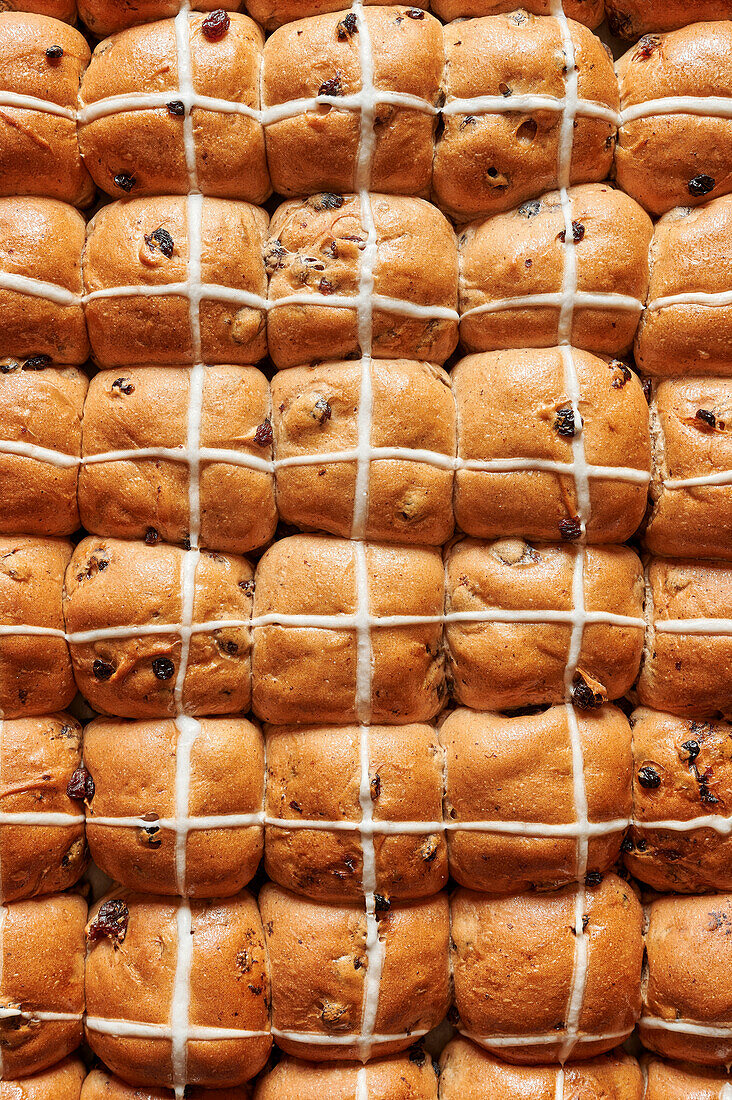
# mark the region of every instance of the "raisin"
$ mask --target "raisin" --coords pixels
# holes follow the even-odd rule
[[[271,422],[269,418],[266,418],[257,428],[254,437],[254,442],[260,446],[270,446],[273,441],[273,431]]]
[[[244,591],[247,596],[253,596],[255,589],[255,583],[252,579],[238,582],[238,586]]]
[[[90,803],[94,796],[95,792],[95,784],[92,776],[82,764],[74,772],[69,780],[66,793],[69,798]]]
[[[604,701],[604,697],[602,693],[593,689],[587,682],[582,674],[579,671],[575,673],[571,691],[572,702],[581,710],[595,709],[601,707]]]
[[[315,403],[312,415],[321,425],[332,418],[332,409],[326,398],[319,398]]]
[[[424,1049],[419,1045],[415,1045],[409,1049],[409,1061],[420,1067],[424,1066],[426,1062],[426,1057]]]
[[[349,12],[344,19],[339,22],[336,29],[338,39],[342,41],[346,40],[352,35],[358,31],[357,20],[355,13]]]
[[[325,295],[329,295],[334,293],[334,288],[332,284],[329,280],[322,276],[318,284],[318,289],[320,293]]]
[[[377,913],[382,912],[388,912],[391,907],[391,903],[389,899],[383,895],[375,892],[374,897],[375,910]]]
[[[537,199],[522,203],[518,209],[518,213],[523,216],[529,218],[533,217],[540,213],[542,206],[542,201]]]
[[[115,671],[115,667],[113,664],[101,659],[95,659],[93,663],[92,669],[94,677],[98,680],[103,681],[109,680]]]
[[[220,650],[225,653],[233,656],[238,654],[239,648],[237,643],[231,640],[219,640],[218,645]]]
[[[26,359],[23,364],[23,370],[36,371],[43,370],[51,364],[51,357],[44,354],[40,354]]]
[[[324,193],[313,197],[310,201],[310,205],[316,210],[331,210],[340,209],[344,204],[345,200],[343,195],[332,193]]]
[[[135,389],[134,385],[130,380],[123,377],[121,377],[114,380],[112,384],[112,390],[117,389],[124,394],[129,395],[133,393]]]
[[[713,411],[704,409],[698,409],[695,415],[695,419],[700,422],[699,426],[701,430],[707,431],[709,430],[713,431],[717,426],[717,420]]]
[[[175,100],[167,103],[166,106],[167,110],[171,116],[180,117],[185,115],[185,106],[183,102],[179,100]]]
[[[63,47],[59,45],[52,45],[45,50],[45,54],[50,63],[53,64],[58,63],[63,56],[64,52]]]
[[[595,871],[589,871],[585,877],[585,882],[586,886],[591,887],[597,886],[601,884],[603,877],[602,873]],[[589,918],[583,917],[583,931],[585,926],[584,923]]]
[[[649,404],[652,396],[652,381],[649,379],[643,379],[642,384],[643,395]]]
[[[683,743],[682,747],[688,754],[688,759],[689,763],[694,763],[700,752],[700,743],[694,740],[690,740]]]
[[[572,231],[573,239],[575,243],[582,241],[585,235],[585,227],[579,221],[572,221]],[[557,239],[564,244],[566,240],[566,230],[562,230],[557,236]]]
[[[156,248],[167,258],[171,258],[174,248],[174,242],[172,237],[168,231],[162,227],[159,227],[150,234],[145,236],[145,241],[149,249],[154,252]]]
[[[476,123],[476,116],[472,115],[467,115],[460,121],[459,128],[461,130]]]
[[[576,425],[572,406],[563,406],[557,409],[553,427],[558,434],[565,437],[574,437],[576,430]]]
[[[646,789],[655,789],[661,786],[661,778],[655,770],[649,766],[643,766],[638,773],[638,781],[641,786]]]
[[[141,839],[148,848],[155,849],[159,849],[162,845],[162,838],[158,835],[161,829],[156,825],[143,826]]]
[[[375,801],[379,798],[381,790],[381,782],[380,775],[377,773],[370,781],[370,796],[372,801]]]
[[[694,196],[702,196],[711,192],[716,185],[715,179],[705,174],[701,174],[689,180],[688,187],[689,192]]]
[[[229,15],[224,9],[217,9],[204,19],[202,25],[202,32],[206,39],[210,41],[218,41],[222,39],[229,29],[231,20]]]
[[[153,672],[157,680],[166,681],[172,678],[175,672],[175,667],[173,661],[166,657],[158,657],[153,660],[152,665]]]
[[[129,908],[122,899],[113,899],[102,903],[96,916],[89,925],[87,931],[87,938],[92,943],[104,938],[108,938],[114,942],[115,946],[120,946],[126,937],[129,918]]]
[[[613,373],[611,384],[612,388],[619,389],[623,388],[632,376],[632,372],[626,364],[619,360],[614,359],[608,364]]]
[[[411,8],[406,10],[406,15],[411,18],[416,20],[420,20],[424,18],[424,11],[420,9],[416,8]]]
[[[146,530],[144,538],[146,545],[151,546],[156,545],[158,542],[160,537],[158,531],[150,525]]]
[[[658,35],[648,34],[642,37],[639,42],[634,55],[634,60],[644,61],[650,58],[655,49],[660,45],[661,40]]]
[[[319,88],[318,95],[323,96],[339,96],[343,95],[343,90],[340,78],[340,74],[337,72],[333,77],[323,82]]]
[[[634,850],[635,846],[631,837],[629,836],[625,836],[621,844],[621,850],[625,853],[629,853]]]
[[[582,529],[580,518],[578,516],[563,518],[559,524],[559,530],[560,536],[563,541],[575,541],[581,537]]]
[[[121,172],[114,175],[114,181],[115,185],[128,194],[132,190],[136,183],[136,177],[132,174]]]

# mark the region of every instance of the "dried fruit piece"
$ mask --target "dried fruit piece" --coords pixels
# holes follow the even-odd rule
[[[563,541],[575,541],[581,537],[582,529],[581,521],[578,516],[563,518],[559,524],[559,530],[560,536]]]
[[[183,102],[178,100],[167,102],[166,107],[170,115],[177,117],[185,116],[185,106]]]
[[[689,181],[688,186],[689,193],[695,196],[702,196],[711,192],[714,188],[716,184],[715,179],[706,174],[700,174]]]
[[[159,680],[166,681],[172,678],[175,672],[175,667],[173,661],[166,657],[158,657],[153,660],[152,667],[155,677]]]
[[[51,64],[57,64],[63,56],[64,52],[63,47],[59,45],[52,45],[47,48],[45,52],[47,58]]]
[[[577,427],[575,422],[574,411],[571,405],[558,408],[554,422],[554,430],[560,435],[566,437],[574,437]]]
[[[74,772],[69,780],[66,793],[69,798],[90,803],[94,796],[95,792],[95,784],[92,776],[85,766],[81,765]]]
[[[104,938],[110,939],[116,948],[124,942],[127,932],[129,917],[129,910],[127,905],[122,899],[112,899],[102,903],[96,916],[89,924],[87,930],[87,938],[89,942],[93,943]]]
[[[224,9],[217,9],[204,19],[202,25],[202,32],[206,39],[210,41],[218,41],[222,39],[229,30],[231,20],[229,15]]]
[[[115,670],[115,666],[110,662],[99,659],[95,659],[92,668],[93,674],[96,679],[102,681],[106,681],[110,679]]]
[[[646,765],[640,768],[638,772],[638,781],[641,787],[648,789],[655,789],[661,786],[661,778],[657,772],[651,767]]]
[[[136,183],[136,177],[132,174],[121,172],[114,175],[114,181],[115,185],[128,194],[132,190]]]
[[[254,442],[260,446],[270,446],[273,441],[273,431],[270,419],[266,418],[257,428],[254,437]]]
[[[590,679],[578,670],[574,676],[571,692],[573,704],[582,710],[599,708],[607,699],[606,691],[598,682]]]
[[[173,239],[170,233],[162,227],[159,227],[150,234],[145,234],[145,241],[148,247],[152,251],[158,250],[167,258],[171,258],[175,247]]]

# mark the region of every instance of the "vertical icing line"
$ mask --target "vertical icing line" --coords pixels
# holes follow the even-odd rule
[[[558,1069],[555,1087],[555,1100],[564,1100],[564,1094],[565,1074],[563,1066]]]
[[[190,0],[182,0],[179,12],[174,21],[176,45],[178,80],[178,95],[184,105],[183,134],[185,159],[188,178],[188,188],[190,194],[199,191],[196,158],[196,145],[192,114],[194,94],[190,33],[190,23],[191,7]]]
[[[730,1082],[726,1082],[723,1086],[720,1095],[720,1100],[732,1100],[732,1085]]]
[[[367,1072],[365,1066],[363,1066],[358,1069],[356,1084],[356,1091],[355,1100],[369,1100],[368,1093]]]

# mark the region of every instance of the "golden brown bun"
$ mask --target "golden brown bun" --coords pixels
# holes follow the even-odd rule
[[[28,444],[78,458],[81,450],[81,419],[88,383],[86,375],[73,367],[34,366],[32,359],[29,367],[15,360],[0,364],[0,421],[3,440],[21,443],[21,450]],[[1,453],[0,458],[0,498],[3,502],[0,517],[0,529],[6,534],[69,535],[79,527],[77,496],[78,466],[64,466],[19,454]]]
[[[20,1080],[0,1082],[0,1100],[81,1100],[83,1083],[86,1073],[84,1063],[76,1058],[66,1058],[49,1069]]]
[[[657,222],[650,250],[650,280],[648,294],[649,303],[678,295],[713,294],[726,291],[732,280],[732,264],[728,244],[732,229],[732,196],[724,196],[696,209],[682,206],[668,212]],[[639,369],[652,376],[667,377],[678,375],[732,375],[732,307],[681,302],[643,311],[636,338],[635,351]]]
[[[79,13],[81,18],[94,35],[101,38],[134,25],[172,17],[178,14],[181,8],[181,0],[79,0]],[[191,9],[208,12],[222,8],[230,12],[239,10],[242,6],[240,0],[192,0]]]
[[[300,293],[323,295],[323,305],[285,306],[272,309],[268,318],[269,353],[278,369],[326,359],[352,358],[359,353],[357,314],[360,269],[366,237],[358,196],[326,195],[284,202],[272,217],[266,251],[270,301]],[[376,234],[375,293],[423,307],[457,309],[458,266],[456,237],[450,223],[436,207],[418,198],[372,195],[370,201]],[[457,320],[413,317],[373,308],[373,355],[377,358],[411,358],[443,363],[457,344]],[[330,294],[354,298],[354,308],[328,307],[327,300]]]
[[[65,297],[82,294],[81,261],[85,230],[84,219],[73,207],[53,199],[0,197],[0,275],[18,276],[52,284],[51,292]],[[83,309],[80,299],[58,303],[45,296],[27,293],[22,290],[0,288],[0,314],[3,320],[0,330],[0,359],[48,356],[57,364],[81,364],[87,359],[89,348]]]
[[[30,110],[10,105],[2,105],[3,124],[0,145],[0,195],[40,195],[81,206],[91,203],[94,193],[94,186],[80,158],[74,118],[55,115],[43,110]],[[73,28],[42,15],[18,13],[3,10],[0,14],[0,93],[20,94],[53,103],[67,110],[76,111],[79,81],[90,59],[90,50],[83,36]],[[48,56],[47,49],[60,47],[63,54]]]
[[[162,109],[124,110],[87,122],[82,114],[78,144],[97,186],[117,199],[123,194],[115,179],[119,172],[135,177],[133,195],[186,194],[190,189],[184,138],[185,116]],[[127,29],[97,45],[81,86],[80,107],[88,107],[115,95],[170,93],[170,102],[179,102],[180,85],[174,20],[166,20]],[[191,113],[196,153],[195,166],[197,186],[203,194],[262,204],[271,191],[265,156],[264,132],[261,123],[241,113],[223,113],[195,107]],[[200,95],[246,105],[256,111],[260,108],[259,82],[263,41],[262,31],[248,16],[232,13],[226,34],[212,42],[202,30],[205,14],[194,14],[189,24],[193,90]]]
[[[667,481],[712,477],[732,470],[732,379],[695,379],[667,380],[658,385],[651,403],[652,438],[654,451],[653,474],[650,489],[652,505],[645,534],[646,545],[656,555],[732,560],[732,484],[668,487]]]
[[[453,680],[454,695],[461,704],[481,710],[504,710],[532,705],[563,702],[565,695],[564,675],[569,653],[571,627],[569,623],[474,622],[454,621],[446,624],[445,635],[449,673]],[[533,545],[516,538],[485,542],[466,538],[448,551],[446,569],[446,613],[481,613],[495,609],[500,613],[543,609],[571,611],[574,550],[564,545]],[[592,623],[585,627],[573,688],[574,701],[581,707],[624,696],[635,681],[643,646],[643,626]],[[635,553],[627,547],[588,547],[586,551],[584,592],[586,609],[642,619],[643,589],[641,565]]]
[[[566,1033],[569,1000],[573,984],[575,952],[575,886],[550,893],[522,894],[499,899],[459,888],[451,899],[451,925],[455,1002],[463,1031],[507,1062],[532,1065],[559,1060]],[[643,951],[641,906],[630,886],[615,875],[606,875],[598,886],[587,887],[585,908],[588,961],[578,1029],[583,1037],[572,1049],[572,1059],[585,1059],[608,1051],[630,1034],[640,1011],[640,986]],[[555,1033],[556,1041],[528,1044],[495,1041],[500,1037],[545,1036]]]
[[[567,257],[565,242],[565,219],[559,192],[554,191],[512,210],[469,225],[460,235],[460,314],[496,301],[527,296],[561,293]],[[648,250],[654,230],[650,218],[632,199],[607,184],[587,184],[569,189],[569,197],[575,247],[578,292],[604,295],[619,294],[645,302],[648,283]],[[553,346],[559,339],[560,307],[533,305],[483,312],[462,318],[460,325],[461,342],[469,351],[487,351],[500,348]],[[608,301],[608,308],[592,308],[576,305],[572,316],[571,344],[598,354],[623,354],[631,348],[640,313],[640,305],[637,311],[620,308]]]
[[[151,1087],[137,1088],[112,1075],[101,1069],[95,1069],[86,1078],[81,1095],[80,1100],[173,1100],[174,1094],[171,1089]],[[186,1100],[242,1100],[251,1100],[252,1096],[251,1086],[247,1084],[235,1087],[220,1089],[211,1089],[195,1087],[186,1088]]]
[[[84,528],[109,536],[183,543],[188,536],[190,516],[188,463],[154,456],[87,464],[79,477],[79,504]],[[100,372],[93,378],[84,407],[83,450],[84,456],[147,448],[185,448],[191,395],[191,373],[189,367],[152,367]],[[201,462],[199,475],[200,545],[224,552],[245,553],[271,540],[277,521],[273,473],[217,460]],[[251,366],[215,366],[204,368],[200,447],[234,451],[259,461],[272,461],[271,444],[258,441],[267,430],[271,414],[269,388],[265,375]]]
[[[732,639],[729,634],[714,632],[714,622],[701,623],[698,631],[691,633],[664,632],[660,625],[666,620],[732,619],[732,564],[658,559],[653,558],[647,572],[646,616],[647,622],[644,661],[638,684],[638,699],[642,705],[692,718],[732,716],[732,684],[728,673],[732,652]]]
[[[431,1060],[419,1047],[415,1047],[406,1055],[396,1055],[371,1061],[362,1066],[357,1063],[350,1064],[310,1063],[286,1056],[274,1067],[261,1077],[254,1093],[254,1100],[357,1100],[363,1096],[367,1100],[438,1100],[438,1079]]]
[[[172,1087],[171,1039],[129,1037],[97,1029],[96,1020],[160,1024],[164,1030],[170,1019],[177,957],[177,902],[116,887],[105,900],[122,902],[126,933],[121,942],[105,935],[94,937],[94,925],[101,905],[94,906],[87,929],[88,951],[86,969],[87,1016],[86,1033],[89,1044],[106,1065],[130,1084]],[[187,1042],[187,1079],[191,1084],[226,1089],[243,1083],[255,1075],[266,1062],[271,1045],[268,1016],[269,972],[259,912],[252,896],[244,892],[231,899],[192,900],[192,954],[188,1026],[266,1032],[262,1036],[194,1039]]]
[[[349,96],[361,92],[361,69],[359,57],[359,31],[344,23],[348,10],[316,16],[283,26],[268,39],[264,52],[262,91],[264,109],[301,99],[309,100],[321,94]],[[288,196],[327,191],[354,191],[358,188],[357,169],[362,117],[359,110],[339,110],[336,106],[317,115],[303,113],[266,126],[267,157],[275,192]],[[377,93],[383,90],[410,95],[435,106],[439,104],[444,61],[441,23],[416,8],[371,6],[364,9],[374,62],[373,80]],[[375,106],[373,122],[375,141],[368,182],[370,191],[427,196],[431,179],[436,115],[385,103]]]
[[[77,13],[75,0],[3,0],[3,10],[11,12],[30,12],[70,23],[75,23]]]
[[[640,1025],[640,1039],[648,1049],[664,1057],[691,1061],[721,1068],[732,1061],[732,1018],[728,985],[729,968],[732,963],[732,897],[728,893],[697,897],[663,897],[651,903],[646,938],[647,973],[644,980],[643,1015]],[[684,1021],[690,1021],[702,1028],[722,1029],[722,1034],[707,1036],[684,1029]],[[672,1022],[673,1028],[661,1027],[645,1022],[645,1017]]]
[[[466,831],[459,828],[461,822],[508,822],[554,824],[576,822],[571,738],[566,709],[562,705],[537,714],[511,717],[459,708],[451,713],[440,728],[440,741],[444,747],[446,780],[445,817],[452,827],[448,832],[451,876],[465,887],[490,893],[517,893],[535,888],[546,889],[576,881],[579,869],[576,837],[546,837],[528,824],[514,834],[492,831]],[[595,822],[627,820],[631,813],[631,781],[632,764],[629,722],[618,708],[607,706],[595,712],[576,713],[582,749],[589,821]],[[587,865],[589,872],[608,872],[618,857],[625,829],[590,838]]]
[[[654,216],[678,206],[697,206],[732,190],[732,123],[727,119],[694,113],[674,113],[624,121],[619,130],[615,161],[618,184]],[[622,111],[653,100],[683,96],[729,98],[732,93],[732,21],[693,22],[694,16],[686,5],[684,22],[692,21],[690,25],[663,35],[647,35],[616,62]]]
[[[605,12],[612,33],[628,39],[636,39],[648,32],[663,32],[684,27],[691,23],[710,20],[720,20],[729,18],[730,11],[726,0],[656,0],[605,0]]]
[[[181,655],[181,640],[174,628],[182,623],[181,590],[184,550],[164,544],[153,546],[119,540],[88,537],[77,546],[66,575],[64,606],[68,633],[132,626],[131,636],[71,643],[74,672],[79,689],[96,710],[129,718],[160,717],[177,713],[174,694]],[[183,691],[183,705],[187,714],[229,714],[250,709],[250,630],[245,624],[192,634]],[[252,568],[245,559],[202,550],[197,564],[193,613],[193,623],[208,623],[220,619],[246,623],[251,615]],[[134,634],[134,626],[173,623],[171,633]]]
[[[175,819],[176,772],[179,731],[173,719],[129,723],[99,718],[86,727],[84,737],[84,762],[94,781],[95,793],[87,808],[87,836],[94,862],[114,881],[135,889],[173,895],[181,891],[176,872],[176,835],[173,829],[156,826],[157,819]],[[263,808],[264,744],[260,731],[244,717],[202,719],[190,753],[188,815],[194,818],[260,814]],[[190,830],[186,841],[185,888],[190,897],[229,896],[241,890],[256,873],[263,849],[263,826],[253,825]],[[138,827],[94,825],[95,817],[143,818],[148,824]]]
[[[441,208],[462,220],[515,207],[524,200],[556,187],[562,115],[559,111],[520,111],[505,113],[448,114],[435,151],[433,187]],[[565,74],[560,21],[517,12],[466,21],[455,21],[444,28],[446,59],[444,86],[448,101],[488,95],[546,95],[564,98]],[[569,23],[576,56],[579,97],[618,110],[618,92],[612,64],[601,41],[580,23]],[[612,162],[615,137],[615,125],[603,119],[578,116],[575,122],[570,183],[598,182],[608,175]]]
[[[279,371],[271,382],[275,455],[278,460],[358,451],[360,394],[363,370],[360,362],[339,362]],[[456,449],[456,416],[449,378],[442,369],[423,362],[404,360],[372,360],[369,367],[372,395],[370,443],[373,448],[408,448],[453,457]],[[392,542],[442,544],[453,534],[453,470],[429,462],[400,459],[373,459],[368,468],[368,515],[364,535],[371,539]],[[283,521],[348,537],[352,532],[357,478],[357,460],[340,462],[324,461],[320,464],[280,466],[277,471],[277,505]]]
[[[573,436],[578,430],[565,381],[565,366],[561,348],[496,351],[469,356],[458,363],[452,373],[458,420],[458,455],[462,460],[487,462],[532,460],[565,462],[571,467],[566,474],[537,470],[498,472],[460,468],[455,479],[455,513],[457,526],[469,535],[486,538],[517,536],[545,540],[559,540],[580,511],[573,465]],[[579,386],[585,459],[591,465],[621,467],[650,472],[649,410],[638,377],[617,360],[606,361],[574,348],[571,353]],[[607,477],[590,477],[589,542],[619,542],[631,537],[644,517],[648,484]]]
[[[338,1061],[359,1059],[363,1004],[369,966],[366,945],[366,917],[363,903],[341,904],[313,903],[267,882],[258,896],[272,972],[272,1024],[279,1047],[286,1053],[311,1061]],[[393,904],[378,911],[378,931],[383,950],[383,967],[378,988],[379,998],[370,1057],[406,1050],[415,1040],[411,1032],[422,1033],[439,1024],[446,1012],[450,1001],[448,954],[449,922],[447,894],[440,893],[430,898]],[[331,1043],[307,1041],[309,1034],[322,1038],[332,1036],[344,1041]],[[405,1038],[379,1038],[404,1034]]]
[[[124,200],[102,207],[89,224],[84,259],[85,290],[91,292],[118,287],[157,287],[186,282],[189,255],[186,198],[174,196]],[[104,368],[134,365],[168,365],[194,361],[194,348],[189,302],[183,295],[136,294],[128,297],[103,297],[88,301],[85,308],[93,355],[98,365]],[[202,244],[201,281],[266,297],[266,278],[262,256],[262,243],[269,219],[264,211],[247,203],[208,198],[202,200],[201,235]],[[248,364],[260,360],[266,352],[265,319],[261,309],[204,298],[200,305],[201,357],[204,362]],[[167,252],[173,239],[172,254],[166,256],[153,234],[164,229],[163,246]]]
[[[643,1060],[644,1070],[647,1076],[645,1100],[721,1100],[725,1095],[722,1090],[730,1078],[725,1071],[679,1062],[666,1062],[647,1055]]]
[[[42,898],[17,901],[5,907],[2,928],[2,1007],[21,1009],[23,1015],[5,1017],[0,1025],[3,1057],[3,1076],[8,1081],[36,1074],[50,1067],[76,1049],[82,1038],[82,1013],[84,1009],[84,926],[87,910],[85,901],[77,894],[58,894]],[[69,1014],[70,1019],[50,1020],[40,1018],[35,1013]],[[45,1100],[60,1100],[58,1093],[54,1091],[38,1094]],[[7,1096],[16,1099],[9,1090]]]
[[[448,1044],[441,1056],[440,1100],[530,1100],[555,1100],[558,1095],[564,1100],[644,1100],[643,1076],[637,1061],[621,1051],[605,1055],[561,1069],[557,1066],[510,1066],[466,1039],[457,1037]],[[557,1092],[560,1073],[563,1082]]]
[[[513,12],[516,8],[516,0],[433,0],[432,7],[436,15],[445,22],[466,17],[476,17],[494,15],[505,12]],[[595,29],[603,19],[603,0],[563,0],[563,10],[568,17]],[[550,15],[552,8],[552,0],[525,0],[519,7],[528,12],[538,15]]]
[[[254,627],[253,709],[263,721],[278,723],[348,723],[358,719],[358,646],[355,628],[265,625]],[[357,610],[357,553],[352,541],[316,536],[298,535],[278,541],[261,558],[257,571],[254,610],[255,618],[264,615],[353,616]],[[413,625],[375,627],[370,631],[371,656],[370,722],[398,725],[431,719],[441,708],[445,691],[440,622]],[[444,582],[441,555],[437,548],[367,544],[364,550],[371,616],[380,617],[397,616],[441,617],[443,609]],[[361,686],[368,696],[368,684]]]
[[[77,800],[71,781],[81,762],[81,726],[71,715],[60,713],[37,718],[22,718],[0,722],[0,756],[1,762],[0,811],[4,814],[61,814],[84,818],[83,800]],[[3,902],[67,889],[79,879],[86,866],[86,850],[83,821],[56,825],[9,823],[0,826],[0,849],[1,889]]]
[[[702,893],[706,891],[732,889],[732,874],[730,870],[731,837],[712,828],[678,830],[653,828],[653,822],[666,821],[686,822],[711,815],[729,817],[732,801],[732,728],[724,722],[698,722],[639,707],[632,715],[634,772],[633,779],[633,812],[636,823],[624,845],[626,865],[632,874],[658,891]]]
[[[369,784],[374,822],[436,822],[436,828],[415,834],[377,834],[373,837],[377,893],[395,900],[432,895],[447,884],[447,848],[441,824],[444,756],[432,726],[415,724],[398,727],[371,726],[368,730]],[[362,821],[362,809],[359,799],[361,774],[359,726],[339,727],[269,727],[266,732],[267,783],[267,817],[295,821]],[[359,830],[345,831],[267,826],[265,866],[269,877],[281,885],[311,898],[342,901],[363,898],[362,840]]]
[[[64,572],[71,556],[71,545],[64,540],[22,536],[0,537],[0,625],[30,627],[63,631],[62,594]],[[7,718],[45,714],[64,709],[71,701],[76,693],[67,644],[65,638],[21,633],[0,636],[0,714]]]

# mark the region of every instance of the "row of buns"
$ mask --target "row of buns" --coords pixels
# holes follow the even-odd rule
[[[0,304],[4,315],[0,358],[5,365],[28,358],[33,363],[82,364],[90,354],[101,368],[204,362],[254,364],[269,355],[277,369],[360,355],[359,321],[369,320],[374,358],[411,358],[444,364],[461,340],[465,350],[474,352],[558,344],[565,303],[572,301],[572,320],[566,336],[573,344],[596,354],[623,355],[634,345],[639,370],[656,377],[731,374],[728,240],[732,225],[732,196],[668,213],[655,227],[637,204],[605,183],[574,188],[569,193],[576,286],[566,286],[567,247],[561,196],[552,193],[467,228],[458,237],[440,210],[420,198],[374,195],[369,199],[375,234],[374,299],[367,296],[362,254],[369,233],[359,197],[326,193],[281,204],[269,223],[265,210],[234,200],[178,196],[120,200],[103,207],[87,226],[74,208],[51,199],[0,198]]]
[[[614,170],[620,186],[656,216],[680,205],[695,206],[731,191],[732,144],[728,103],[732,88],[732,21],[697,23],[663,35],[646,36],[614,65],[603,43],[582,24],[517,12],[442,25],[420,8],[371,6],[358,13],[341,10],[284,25],[267,39],[249,17],[233,13],[215,23],[204,13],[133,27],[101,43],[91,57],[85,39],[71,27],[36,15],[0,14],[0,97],[8,123],[0,140],[1,194],[37,194],[89,206],[96,186],[115,197],[189,192],[193,186],[205,194],[260,203],[273,191],[285,196],[355,190],[433,196],[443,210],[462,220],[509,209],[557,185],[564,116],[571,112],[574,122],[569,183],[601,181]],[[359,181],[360,149],[367,144],[372,156],[367,180]],[[362,74],[364,34],[372,64]]]
[[[112,1071],[136,1086],[171,1086],[182,1050],[189,1084],[221,1088],[240,1086],[264,1068],[274,1037],[283,1053],[317,1063],[358,1061],[405,1051],[448,1016],[455,1028],[501,1060],[517,1066],[583,1061],[617,1048],[639,1023],[642,1043],[657,1054],[723,1069],[732,1053],[730,1008],[731,895],[657,896],[644,909],[632,886],[612,873],[583,886],[581,900],[586,951],[577,981],[573,915],[579,887],[496,898],[462,888],[411,902],[383,903],[377,914],[379,950],[368,947],[364,903],[327,904],[301,898],[270,882],[261,888],[257,902],[246,892],[231,898],[180,902],[115,887],[89,912],[79,895],[64,894],[8,904],[3,911],[4,1074],[12,1079],[40,1071],[75,1049],[84,1030],[91,1048]],[[188,944],[182,943],[181,911],[189,913]]]
[[[628,719],[614,706],[570,716],[562,705],[538,713],[513,716],[456,708],[436,729],[429,725],[266,727],[264,734],[242,716],[200,720],[186,767],[180,730],[172,719],[129,722],[97,718],[82,731],[76,719],[64,714],[5,720],[0,731],[4,785],[0,847],[3,898],[10,901],[67,888],[80,880],[89,855],[109,878],[136,890],[201,897],[233,895],[253,880],[263,854],[267,876],[288,890],[323,901],[349,901],[362,897],[367,846],[373,859],[375,892],[396,902],[435,894],[451,878],[462,886],[496,895],[563,886],[576,881],[582,860],[591,876],[608,872],[622,855],[628,871],[654,890],[694,893],[732,889],[732,760],[728,722],[700,722],[640,708]],[[360,798],[364,750],[371,819],[366,821]],[[175,806],[183,767],[189,796],[182,819]],[[582,756],[582,776],[577,776],[572,753],[574,723]],[[575,802],[580,779],[587,805],[585,821]]]

